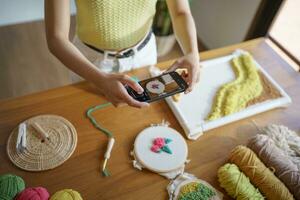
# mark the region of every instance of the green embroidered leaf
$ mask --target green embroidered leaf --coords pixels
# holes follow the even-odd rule
[[[168,138],[164,138],[165,143],[167,144],[171,142],[172,142],[172,140]]]
[[[172,154],[172,152],[170,148],[169,149],[168,145],[163,146],[161,149],[163,149],[161,150],[169,154]]]

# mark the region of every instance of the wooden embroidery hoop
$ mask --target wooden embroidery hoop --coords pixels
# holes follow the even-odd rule
[[[158,173],[167,173],[182,168],[185,164],[187,159],[188,151],[187,145],[185,140],[180,133],[173,129],[166,126],[154,126],[145,129],[139,133],[135,140],[133,153],[136,160],[138,162],[145,168],[149,169],[151,171]],[[168,145],[172,152],[172,155],[165,152],[156,153],[151,150],[153,140],[158,137],[167,138],[173,140]]]

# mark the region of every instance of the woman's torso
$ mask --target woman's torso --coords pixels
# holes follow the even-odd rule
[[[76,0],[77,10],[77,33],[79,38],[84,42],[98,48],[103,49],[118,50],[127,48],[132,46],[139,42],[148,32],[151,28],[153,18],[155,11],[156,0]]]

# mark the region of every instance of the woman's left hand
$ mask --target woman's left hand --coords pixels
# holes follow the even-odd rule
[[[185,92],[186,94],[192,91],[196,83],[198,83],[200,79],[201,69],[199,61],[199,57],[198,53],[189,53],[180,58],[175,62],[172,65],[169,69],[167,69],[165,73],[172,71],[174,71],[177,69],[187,69],[187,74],[184,73],[183,76],[189,86]]]

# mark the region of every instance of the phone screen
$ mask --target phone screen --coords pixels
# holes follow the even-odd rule
[[[139,83],[146,91],[151,99],[155,99],[160,96],[162,96],[166,94],[176,92],[176,90],[180,89],[179,85],[177,83],[170,74],[166,74],[161,76],[153,78],[154,79],[149,79],[139,82]]]
[[[186,83],[178,73],[174,72],[169,72],[171,73],[161,75],[161,76],[156,77],[144,80],[139,82],[139,84],[143,87],[144,91],[142,94],[138,94],[132,89],[128,87],[127,88],[128,93],[134,98],[139,101],[153,102],[154,101],[165,98],[165,97],[170,96],[177,93],[182,92],[187,88],[187,84]]]

